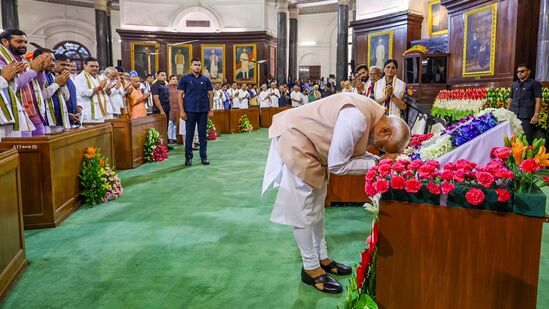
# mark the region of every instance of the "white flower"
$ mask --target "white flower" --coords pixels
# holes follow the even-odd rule
[[[427,146],[421,148],[419,151],[420,156],[422,160],[432,160],[436,159],[441,156],[453,149],[450,135],[445,135],[438,138],[431,144]]]
[[[486,108],[481,112],[476,115],[478,116],[490,113],[494,115],[500,124],[501,123],[507,121],[511,122],[511,125],[514,135],[521,135],[525,133],[522,128],[521,121],[516,115],[516,114],[511,111],[504,108],[497,108],[499,109],[491,108]]]

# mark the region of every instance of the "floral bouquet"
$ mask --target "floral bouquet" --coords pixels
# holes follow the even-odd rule
[[[441,90],[436,97],[431,113],[433,116],[446,119],[448,121],[457,121],[463,118],[478,112],[482,110],[485,104],[487,89],[485,88],[469,88],[465,89]]]
[[[216,128],[212,120],[210,119],[208,119],[207,128],[207,139],[210,140],[216,140],[219,135],[216,130]]]
[[[105,197],[105,199],[109,201],[118,199],[119,196],[122,195],[123,191],[123,187],[122,186],[121,181],[116,172],[108,166],[107,167],[106,165],[105,170],[104,180],[107,185],[107,191]]]
[[[494,88],[489,88],[486,93],[486,101],[484,107],[485,108],[507,108],[507,103],[509,96],[510,92],[510,88],[500,87],[492,87]]]
[[[251,132],[253,131],[253,127],[250,121],[247,116],[248,115],[244,115],[239,119],[238,132],[242,133],[243,132]]]
[[[164,145],[163,140],[158,132],[154,128],[150,128],[147,135],[144,147],[144,158],[146,162],[157,162],[162,161],[168,158],[168,154],[165,146]]]

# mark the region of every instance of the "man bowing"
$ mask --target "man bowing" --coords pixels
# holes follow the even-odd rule
[[[409,143],[410,131],[406,123],[398,117],[384,116],[384,108],[371,99],[357,94],[349,93],[339,93],[301,107],[285,111],[274,116],[272,125],[269,130],[269,136],[272,140],[267,162],[263,184],[263,193],[272,184],[279,189],[271,217],[271,221],[293,227],[293,234],[301,253],[303,264],[300,280],[325,293],[341,293],[342,286],[328,274],[347,275],[351,273],[351,267],[334,261],[328,254],[324,233],[324,209],[329,173],[340,174],[365,174],[368,169],[377,163],[378,157],[367,152],[367,148],[371,146],[383,152],[388,156],[401,152]]]

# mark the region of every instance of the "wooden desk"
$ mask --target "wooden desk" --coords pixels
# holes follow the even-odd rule
[[[460,208],[386,201],[382,203],[380,211],[378,252],[377,259],[377,303],[382,308],[536,308],[543,218],[528,217],[515,214]]]
[[[238,133],[238,127],[240,118],[244,115],[247,115],[248,118],[253,127],[254,131],[255,130],[259,129],[259,108],[250,108],[246,109],[230,109],[230,133]]]
[[[269,128],[271,125],[272,121],[271,108],[269,107],[265,108],[260,108],[260,127],[265,128]]]
[[[23,213],[21,195],[19,156],[16,150],[12,149],[11,150],[0,152],[0,303],[10,287],[26,267],[27,263],[25,251],[23,228]]]
[[[368,202],[369,199],[365,193],[365,175],[337,175],[331,174],[328,186],[325,205],[328,206],[335,202],[345,202],[349,203],[354,202]]]
[[[230,110],[214,110],[214,114],[212,120],[218,132],[222,134],[227,134],[231,133],[230,128]]]
[[[101,149],[101,153],[111,162],[114,156],[113,139],[113,130],[111,124],[99,124],[85,128],[75,129],[57,134],[24,138],[4,138],[0,144],[0,149],[9,149],[14,148],[18,150],[21,170],[21,180],[24,228],[40,228],[57,226],[75,210],[80,206],[79,194],[80,189],[78,176],[80,172],[82,155],[87,147],[93,146]]]
[[[112,124],[113,130],[113,137],[115,152],[114,165],[118,170],[122,170],[135,168],[145,163],[144,158],[144,147],[147,133],[149,128],[155,128],[163,138],[165,145],[167,145],[167,123],[165,115],[157,114],[152,114],[145,117],[131,120],[126,118],[112,119],[106,121],[106,123]]]

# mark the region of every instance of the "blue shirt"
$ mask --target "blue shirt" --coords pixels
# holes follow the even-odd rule
[[[184,90],[184,112],[208,112],[210,109],[209,99],[208,95],[208,91],[212,91],[213,87],[211,81],[206,77],[201,74],[196,76],[192,73],[186,75],[181,78],[177,87],[178,90]]]
[[[66,100],[67,107],[68,113],[75,114],[76,114],[77,108],[77,98],[76,87],[71,79],[69,79],[66,84],[69,91],[70,96],[69,100]]]
[[[169,96],[169,90],[165,83],[159,80],[152,84],[151,89],[152,96],[157,95],[159,96],[159,100],[163,109],[165,113],[169,113],[170,109]],[[155,106],[157,105],[153,105],[153,113],[160,113],[160,110]]]

